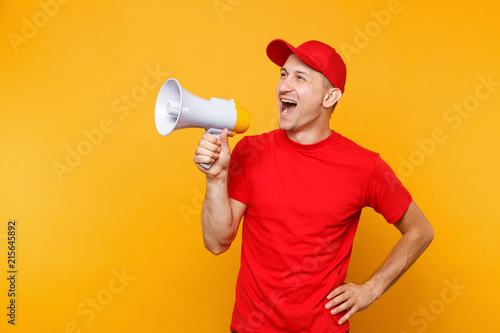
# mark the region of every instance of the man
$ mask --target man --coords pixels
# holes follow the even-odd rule
[[[358,311],[364,310],[376,300],[413,264],[433,239],[433,229],[410,195],[389,167],[377,154],[361,147],[330,129],[329,122],[332,113],[344,90],[346,71],[344,62],[332,47],[317,41],[309,41],[296,48],[282,40],[273,40],[267,48],[268,57],[282,69],[276,92],[279,109],[279,129],[257,136],[247,136],[238,143],[231,154],[225,129],[219,139],[205,132],[195,152],[194,161],[206,176],[207,190],[202,215],[203,238],[206,248],[217,255],[228,250],[237,233],[241,218],[245,217],[242,238],[241,268],[238,276],[235,306],[230,330],[239,333],[309,332],[320,333],[349,332],[349,318]],[[371,206],[402,233],[401,237],[381,267],[363,284],[344,283],[350,258],[352,245],[361,210],[365,206]],[[199,163],[214,163],[210,169],[203,168]]]

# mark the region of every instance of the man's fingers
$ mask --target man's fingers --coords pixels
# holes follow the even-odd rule
[[[333,307],[343,303],[349,299],[349,297],[346,292],[343,293],[333,298],[327,305],[327,307],[328,309],[333,308]]]
[[[211,133],[207,132],[204,132],[202,135],[202,139],[210,142],[217,145],[217,143],[219,140],[216,136]]]
[[[357,297],[351,296],[353,297],[344,297],[337,299],[337,298],[333,301],[331,302],[337,302],[328,308],[332,308],[331,313],[334,315],[347,310],[347,311],[351,311],[356,310],[353,312],[356,312],[358,308],[359,310],[358,304],[359,300]]]
[[[205,140],[201,140],[198,146],[195,151],[195,154],[217,154],[221,152],[221,147],[214,144],[210,142]]]
[[[330,310],[332,308],[331,313],[334,314],[341,312],[349,308],[350,306],[348,302],[351,298],[344,292],[336,297],[326,304],[326,309]]]
[[[219,155],[218,151],[213,151],[199,146],[196,150],[195,153],[194,159],[195,163],[211,163],[214,161],[206,161],[208,157],[211,160],[216,160],[219,156]]]
[[[202,138],[198,144],[193,159],[199,170],[208,175],[216,176],[228,168],[230,157],[230,149],[228,141],[228,130],[224,129],[219,138],[211,133],[206,132],[202,134]],[[204,168],[200,163],[216,165],[217,168],[210,167],[209,169]]]
[[[339,286],[333,290],[327,295],[327,299],[330,300],[331,300],[344,293],[347,291],[346,285],[344,284]]]
[[[329,293],[327,297],[330,301],[326,304],[326,308],[330,311],[332,315],[345,311],[352,307],[356,301],[353,297],[354,295],[349,290],[349,284],[343,284],[335,289],[330,293]]]
[[[220,151],[220,146],[216,143],[218,143],[218,141],[217,137],[214,136],[212,137],[216,139],[215,141],[211,140],[213,138],[207,138],[209,139],[201,138],[203,139],[199,141],[198,147],[201,147],[211,151],[218,152]]]
[[[197,165],[202,164],[213,164],[215,161],[216,160],[207,156],[202,156],[196,157],[196,155],[193,159],[193,160]],[[207,169],[205,168],[204,168],[205,170]]]
[[[326,304],[326,308],[331,311],[332,316],[346,311],[339,321],[340,326],[344,323],[357,312],[365,309],[374,301],[369,287],[365,285],[356,285],[351,283],[347,283],[334,289],[326,298],[330,301]]]
[[[358,311],[353,308],[351,308],[338,322],[339,325],[341,325],[343,324],[357,312]]]
[[[338,306],[335,307],[329,312],[333,315],[347,311],[342,318],[338,321],[339,325],[341,325],[344,323],[357,312],[357,307],[355,303],[355,300],[354,302],[349,298],[343,297],[347,299],[340,302]],[[336,302],[340,296],[335,299]]]
[[[204,132],[202,138],[199,143],[194,155],[193,160],[197,165],[202,163],[209,164],[213,164],[215,160],[219,159],[219,153],[221,152],[221,148],[218,144],[220,140],[215,136],[210,133]]]

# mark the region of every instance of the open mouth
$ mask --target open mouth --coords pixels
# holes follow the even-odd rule
[[[280,101],[280,113],[285,116],[290,115],[295,109],[297,105],[297,102],[293,100],[285,98],[281,98]]]

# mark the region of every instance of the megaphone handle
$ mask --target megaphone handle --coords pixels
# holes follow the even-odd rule
[[[219,140],[220,138],[220,134],[222,131],[217,129],[209,128],[211,129],[207,129],[206,132],[210,133],[217,137]],[[201,163],[201,166],[205,168],[205,169],[209,169],[212,165],[212,163]]]

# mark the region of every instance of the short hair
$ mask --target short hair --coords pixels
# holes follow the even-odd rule
[[[326,90],[327,89],[334,87],[334,85],[328,80],[324,74],[320,73],[323,79],[323,86]]]

